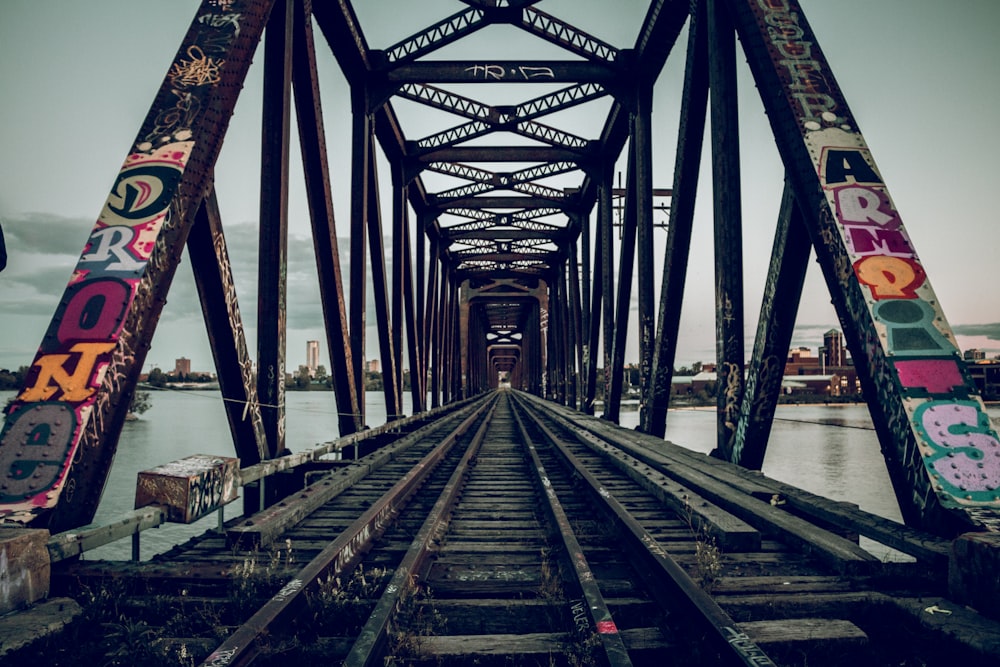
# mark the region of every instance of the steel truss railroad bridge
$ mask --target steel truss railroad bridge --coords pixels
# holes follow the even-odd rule
[[[755,470],[762,465],[810,252],[815,252],[844,332],[906,525],[947,538],[975,532],[995,559],[1000,488],[1000,442],[964,366],[955,339],[856,121],[796,0],[653,0],[632,43],[612,45],[543,10],[541,0],[457,0],[456,12],[393,44],[371,48],[350,0],[203,0],[115,181],[2,431],[0,511],[6,523],[60,532],[87,524],[94,515],[163,305],[185,246],[190,255],[239,466],[243,469],[287,457],[284,426],[289,169],[291,132],[297,129],[341,437],[363,430],[366,293],[373,293],[387,415],[402,416],[403,367],[409,367],[414,414],[494,390],[504,374],[513,387],[593,415],[599,368],[604,367],[604,419],[619,420],[627,335],[636,335],[640,358],[641,432],[664,436],[706,121],[711,120],[718,391],[715,457]],[[256,357],[247,348],[214,181],[215,164],[251,62],[260,42],[264,84]],[[738,43],[742,46],[787,175],[753,355],[745,360],[739,148],[735,83]],[[670,56],[685,62],[676,154],[670,189],[653,187],[652,89]],[[350,89],[351,145],[328,147],[316,60],[330,49]],[[333,213],[331,164],[350,163],[350,216],[337,230]],[[447,60],[438,53],[472,53],[480,35],[502,27],[507,38],[499,52]],[[653,256],[654,217],[668,211],[665,257]],[[273,484],[246,501],[267,507],[284,491]],[[638,331],[628,330],[633,280],[637,281]],[[662,265],[660,301],[654,304],[654,277]],[[345,256],[337,235],[347,230],[351,239]],[[626,164],[624,184],[615,182],[617,164]],[[378,162],[389,164],[379,186]]]

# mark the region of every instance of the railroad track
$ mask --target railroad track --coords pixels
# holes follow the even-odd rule
[[[92,600],[91,621],[104,629],[104,638],[79,630],[48,647],[12,655],[17,664],[82,664],[92,652],[105,664],[303,665],[466,664],[617,665],[926,664],[960,655],[971,664],[994,664],[961,644],[938,644],[905,611],[906,602],[935,595],[935,566],[927,563],[884,564],[860,549],[852,539],[820,530],[800,514],[758,498],[772,490],[761,483],[746,494],[746,483],[721,484],[710,474],[686,471],[684,484],[675,479],[684,457],[663,461],[629,445],[627,437],[521,394],[499,391],[355,461],[342,463],[296,495],[259,514],[227,525],[226,534],[201,537],[150,564],[77,563],[57,574],[62,586]]]

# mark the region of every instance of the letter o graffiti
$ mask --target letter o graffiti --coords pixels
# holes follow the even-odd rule
[[[925,314],[919,305],[910,301],[905,301],[897,300],[895,301],[890,301],[880,305],[878,309],[878,316],[882,319],[893,324],[914,324],[925,320]]]
[[[62,470],[71,445],[77,422],[76,415],[65,403],[53,402],[49,403],[37,403],[21,409],[10,415],[0,437],[0,469],[6,476],[6,486],[0,493],[0,503],[17,502],[48,491],[56,482]]]
[[[877,319],[887,327],[888,350],[898,356],[922,356],[949,357],[954,354],[954,346],[934,325],[936,313],[926,301],[918,300],[888,300],[877,303],[873,310]]]
[[[125,316],[132,292],[130,285],[120,280],[108,278],[89,281],[69,289],[72,293],[61,315],[57,339],[63,344],[76,340],[113,340],[119,329]]]
[[[158,213],[166,208],[173,196],[176,186],[180,179],[180,171],[174,166],[147,163],[122,171],[113,189],[107,205],[112,212],[127,220],[138,220],[148,218],[151,214]]]

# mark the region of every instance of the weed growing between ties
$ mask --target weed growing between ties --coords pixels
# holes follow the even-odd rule
[[[79,640],[72,642],[73,665],[92,664],[110,667],[141,665],[148,667],[196,665],[227,636],[228,629],[240,623],[253,613],[283,585],[295,560],[291,542],[287,541],[269,553],[250,552],[232,572],[226,603],[221,605],[212,598],[191,599],[183,589],[179,595],[137,595],[135,591],[127,591],[123,581],[113,579],[96,588],[83,587],[80,602],[84,609],[83,617],[71,626],[68,632],[75,633]],[[43,659],[31,663],[37,665],[64,664]],[[59,642],[72,641],[72,635],[65,633]]]
[[[298,632],[299,636],[349,636],[358,634],[367,620],[373,606],[378,599],[391,573],[386,568],[375,568],[366,572],[362,563],[353,570],[343,586],[341,578],[329,574],[320,580],[315,587],[307,591],[305,596],[308,609],[307,626],[300,628]]]
[[[417,586],[411,584],[400,599],[397,610],[389,624],[388,633],[388,648],[385,666],[389,667],[410,664],[421,659],[423,637],[444,634],[447,628],[447,618],[435,608],[432,591],[426,586]]]
[[[722,571],[722,554],[714,537],[710,535],[705,526],[695,526],[694,514],[687,498],[685,496],[685,517],[689,528],[695,539],[695,558],[694,569],[695,579],[704,590],[710,591],[718,584]]]
[[[564,596],[562,583],[554,551],[551,547],[544,547],[541,551],[541,568],[538,592],[538,598],[546,601],[557,602],[563,600]]]
[[[235,618],[240,620],[252,614],[287,582],[288,571],[294,563],[294,555],[291,540],[287,539],[284,544],[284,548],[277,547],[268,554],[263,554],[256,548],[245,555],[243,560],[232,572],[232,580],[229,595],[229,601]]]

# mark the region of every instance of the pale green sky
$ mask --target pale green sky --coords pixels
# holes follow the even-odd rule
[[[9,266],[0,276],[0,368],[29,364],[109,189],[197,7],[195,0],[6,0],[0,4],[0,216],[8,240]],[[878,164],[961,347],[984,347],[1000,353],[1000,306],[994,267],[1000,240],[993,174],[1000,138],[995,125],[1000,102],[1000,3],[993,0],[800,0]],[[782,186],[782,170],[752,83],[743,71],[742,133],[747,327],[750,345]],[[230,133],[246,140],[226,142],[217,171],[221,204],[237,275],[252,286],[254,228],[244,224],[256,219],[259,103],[258,71],[252,71]],[[703,173],[678,365],[714,357],[709,173]],[[203,328],[185,257],[147,361],[171,368],[175,357],[190,356],[196,369],[210,369],[211,361]],[[354,0],[371,46],[385,46],[466,5],[454,0]],[[545,0],[537,6],[621,47],[630,46],[647,4],[638,0]],[[307,241],[293,246],[290,257],[289,368],[303,362],[306,339],[322,339],[316,282],[306,276],[314,261]],[[346,168],[349,113],[343,83],[331,57],[320,61],[341,234],[346,232],[349,179]],[[654,118],[655,185],[670,187],[683,50],[676,51],[657,87]],[[815,346],[822,331],[837,323],[817,270],[812,270],[798,320],[802,328],[795,343]],[[305,212],[299,184],[293,187],[292,234],[306,237]],[[475,47],[488,56],[509,41],[501,30]],[[241,291],[244,322],[253,322],[254,294]],[[369,357],[378,353],[375,338],[369,338]]]

